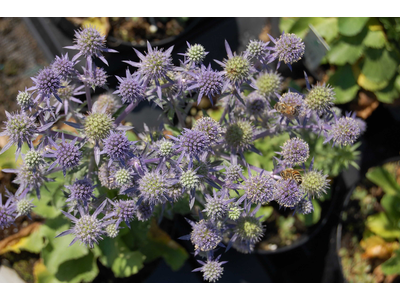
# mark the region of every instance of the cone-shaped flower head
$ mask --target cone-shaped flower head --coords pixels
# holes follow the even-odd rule
[[[297,204],[296,208],[296,212],[303,215],[311,213],[314,209],[312,202],[308,200],[304,199],[303,199]]]
[[[228,212],[227,214],[229,219],[235,221],[239,219],[242,213],[243,209],[238,205],[234,203],[229,203],[228,206]]]
[[[316,111],[319,113],[323,113],[329,111],[333,105],[333,101],[335,100],[335,93],[333,89],[330,85],[327,85],[323,84],[313,86],[306,96],[304,102],[306,106],[312,110]]]
[[[117,224],[109,224],[105,229],[106,235],[111,238],[113,238],[117,237],[119,232],[119,228],[118,228]]]
[[[24,155],[24,159],[25,165],[29,168],[33,170],[37,169],[41,166],[45,164],[45,161],[43,155],[38,151],[33,150],[35,149],[31,149]]]
[[[125,133],[112,132],[107,138],[103,140],[104,147],[103,150],[110,158],[112,160],[117,160],[121,161],[128,157],[132,155],[132,151],[131,147],[133,143],[133,142],[129,141]]]
[[[219,123],[210,117],[203,117],[199,119],[198,119],[195,124],[193,128],[194,131],[200,131],[206,134],[211,144],[212,145],[217,143],[221,138],[223,131]]]
[[[171,137],[178,142],[177,146],[180,151],[189,158],[199,157],[210,149],[210,140],[207,135],[207,134],[201,131],[187,129],[185,128],[181,136],[178,138]]]
[[[96,112],[98,113],[103,111],[107,114],[113,115],[112,114],[114,113],[119,109],[120,105],[119,101],[117,100],[117,96],[108,93],[104,93],[103,95],[102,93],[94,103],[92,108],[92,112]]]
[[[73,61],[69,60],[68,53],[64,54],[66,55],[61,55],[61,57],[57,56],[51,66],[55,73],[60,75],[61,78],[66,79],[72,75],[74,75],[75,71],[74,67],[77,62],[78,61]]]
[[[209,251],[215,249],[222,240],[222,235],[220,231],[214,223],[208,220],[203,219],[196,223],[192,223],[192,230],[190,239],[195,248],[196,252],[203,251]]]
[[[183,171],[180,177],[180,181],[179,181],[182,186],[183,187],[188,190],[195,189],[199,186],[200,182],[200,179],[196,171],[192,169],[188,169],[187,171]]]
[[[278,40],[272,39],[275,44],[276,45],[272,48],[273,52],[272,56],[272,60],[278,59],[279,63],[283,61],[285,64],[290,65],[298,61],[303,57],[305,50],[305,46],[301,39],[294,34],[288,33],[283,33]]]
[[[226,167],[225,176],[226,176],[226,180],[231,183],[234,183],[242,179],[243,167],[237,164],[231,164],[230,166]]]
[[[255,176],[250,176],[242,183],[242,187],[245,191],[246,198],[252,203],[257,204],[264,204],[269,202],[273,200],[273,192],[275,181],[271,177],[265,173],[261,173]]]
[[[113,119],[110,115],[99,112],[95,112],[97,113],[92,113],[87,116],[84,126],[85,134],[90,140],[94,141],[98,141],[102,140],[106,138],[110,135],[111,131],[113,128]]]
[[[95,188],[90,179],[86,178],[78,180],[76,180],[71,186],[67,186],[67,187],[70,191],[70,199],[82,201],[85,205],[86,207],[87,203],[87,202],[91,200],[93,196],[93,192]]]
[[[246,104],[246,109],[249,115],[254,117],[258,117],[262,115],[267,107],[267,101],[260,94],[256,92],[253,92],[247,96],[245,104]]]
[[[266,61],[269,55],[269,51],[267,46],[270,42],[264,42],[260,40],[250,40],[246,48],[246,52],[249,58],[255,58],[262,62]]]
[[[119,187],[122,187],[131,185],[133,181],[133,175],[132,171],[129,170],[124,168],[120,168],[122,169],[117,170],[114,175],[116,185]]]
[[[203,274],[203,278],[205,281],[214,282],[218,281],[222,276],[223,274],[224,269],[222,265],[228,262],[225,261],[219,262],[220,255],[215,260],[208,258],[206,262],[201,261],[197,261],[203,266],[195,269],[191,272],[201,271]]]
[[[356,141],[360,134],[360,128],[357,121],[354,118],[347,116],[338,119],[331,127],[328,140],[332,139],[334,143],[343,146],[352,145]]]
[[[108,76],[106,72],[103,68],[97,67],[96,67],[92,70],[88,70],[84,68],[84,73],[80,78],[82,81],[92,87],[93,91],[97,87],[105,87],[107,83],[107,80]]]
[[[34,82],[34,86],[27,90],[36,90],[40,97],[46,98],[50,98],[53,94],[57,99],[59,99],[58,95],[58,91],[61,87],[61,77],[52,67],[46,67],[40,71],[37,76],[32,78]]]
[[[261,73],[258,77],[256,81],[256,87],[258,88],[257,92],[267,98],[276,96],[275,95],[275,94],[280,92],[282,85],[283,79],[280,75],[279,73],[270,71],[272,72],[269,72]]]
[[[296,206],[302,199],[304,195],[304,190],[299,186],[295,180],[291,179],[281,179],[275,184],[274,195],[275,200],[280,206],[292,208]]]
[[[251,215],[242,215],[237,221],[235,226],[233,230],[234,234],[237,236],[237,240],[240,240],[248,242],[252,244],[256,243],[256,242],[260,241],[264,233],[264,227],[259,219]]]
[[[158,156],[163,157],[169,157],[174,154],[174,150],[173,146],[174,146],[173,142],[169,140],[164,139],[159,142],[158,152]]]
[[[326,193],[326,188],[329,187],[329,180],[327,179],[327,175],[322,174],[322,171],[311,170],[310,171],[305,173],[302,178],[302,187],[306,193],[307,193],[314,198],[315,196],[320,197],[321,197],[322,193]]]
[[[198,89],[199,93],[198,92],[197,104],[200,104],[201,100],[203,96],[207,96],[210,100],[211,103],[213,103],[213,97],[221,94],[222,89],[224,82],[223,76],[220,72],[212,70],[210,64],[207,68],[203,65],[201,65],[201,70],[196,74],[192,74],[197,78],[193,81],[194,85],[190,86],[189,90],[194,89]]]
[[[80,150],[80,145],[75,145],[76,139],[69,143],[65,140],[63,134],[61,143],[58,146],[54,141],[50,140],[51,143],[55,149],[54,151],[53,149],[47,150],[51,153],[46,156],[56,158],[56,160],[49,168],[49,170],[53,168],[55,164],[59,164],[63,169],[64,176],[66,175],[66,171],[74,168],[79,165],[82,156],[82,152]]]
[[[113,211],[110,216],[111,216],[116,219],[120,222],[124,221],[127,225],[133,220],[136,215],[136,208],[137,210],[136,202],[133,200],[119,200],[116,202],[111,202],[113,206],[114,206]]]
[[[76,241],[80,241],[83,244],[92,248],[98,243],[98,241],[103,239],[102,235],[106,233],[104,229],[110,222],[105,222],[101,219],[98,219],[98,215],[103,211],[103,209],[107,202],[105,200],[95,211],[92,215],[89,214],[88,209],[85,209],[78,204],[78,209],[80,214],[80,218],[77,218],[66,212],[62,211],[63,214],[71,220],[75,225],[70,229],[61,233],[55,237],[60,237],[65,235],[72,234],[75,236],[73,240],[70,245],[74,244]]]
[[[199,64],[202,62],[208,53],[207,51],[206,53],[204,46],[200,45],[202,44],[198,44],[190,45],[188,42],[188,48],[185,54],[184,55],[187,59],[190,62],[198,65]]]
[[[226,216],[228,209],[228,205],[225,200],[226,200],[225,194],[220,192],[215,192],[215,189],[213,195],[206,194],[205,196],[206,200],[205,208],[202,212],[206,212],[208,217],[212,220],[215,220],[220,219]]]
[[[122,78],[118,76],[116,76],[119,83],[118,89],[112,94],[118,94],[121,98],[123,103],[127,103],[138,102],[142,101],[145,97],[145,87],[142,79],[139,73],[130,74],[129,70],[127,68],[126,73],[126,77]]]
[[[166,178],[163,173],[157,170],[153,170],[155,171],[147,172],[139,181],[139,186],[138,188],[141,194],[141,197],[143,197],[143,201],[152,205],[163,203],[167,200],[165,196],[167,192],[167,189],[169,185]]]
[[[25,90],[26,91],[19,91],[17,96],[16,99],[18,104],[24,109],[25,109],[29,108],[33,106],[33,101],[31,93]]]
[[[16,203],[16,208],[17,216],[15,217],[21,216],[25,216],[30,214],[32,210],[35,206],[32,203],[33,199],[21,198],[23,199],[19,199]]]
[[[227,148],[238,153],[243,152],[251,147],[253,143],[253,135],[254,129],[250,121],[243,120],[239,120],[235,122],[228,124],[225,133],[225,144]]]
[[[303,140],[297,137],[291,139],[286,141],[282,147],[281,154],[282,155],[284,164],[291,166],[300,165],[305,162],[306,162],[309,157],[309,145]]]

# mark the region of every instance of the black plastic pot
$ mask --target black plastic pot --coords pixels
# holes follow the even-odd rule
[[[339,282],[347,282],[343,272],[343,268],[341,260],[341,258],[338,253],[339,253],[339,251],[342,247],[343,223],[343,215],[347,208],[348,208],[350,201],[350,199],[354,189],[351,189],[348,193],[345,200],[343,204],[343,209],[341,213],[340,212],[340,217],[339,222],[335,231],[335,235],[333,247],[336,254],[331,257],[335,260],[335,264],[337,265],[336,278],[339,279]],[[400,156],[396,156],[382,161],[378,164],[376,166],[384,165],[384,164],[395,161],[399,161],[400,160]]]

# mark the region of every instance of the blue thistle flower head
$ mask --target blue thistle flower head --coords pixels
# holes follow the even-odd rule
[[[274,197],[276,202],[281,206],[290,208],[294,208],[302,199],[304,195],[304,191],[301,186],[299,186],[295,180],[291,179],[281,179],[276,182],[274,192]]]
[[[253,143],[254,129],[251,122],[243,119],[244,120],[238,120],[227,125],[227,127],[225,131],[224,142],[227,149],[235,153],[242,153],[247,150],[253,148]]]
[[[157,155],[160,157],[170,157],[174,154],[175,150],[174,148],[174,144],[171,140],[163,139],[157,143],[157,149],[156,147]]]
[[[58,95],[58,91],[61,87],[61,77],[52,67],[46,67],[40,71],[36,77],[31,78],[35,85],[27,90],[36,90],[39,96],[43,99],[49,99],[52,95],[61,102]]]
[[[246,109],[249,115],[256,118],[261,116],[265,111],[268,106],[268,103],[265,98],[258,93],[256,92],[251,92],[245,99]]]
[[[198,119],[193,127],[194,132],[195,131],[200,131],[206,134],[209,140],[211,145],[218,143],[222,136],[223,130],[220,124],[216,121],[210,117],[200,117],[202,118]]]
[[[76,179],[75,182],[70,186],[66,186],[70,191],[70,195],[68,199],[73,200],[78,200],[83,202],[86,207],[88,201],[89,202],[92,198],[95,187],[89,178],[85,178],[80,180]]]
[[[177,145],[178,151],[182,152],[182,155],[186,155],[189,158],[198,158],[204,153],[208,152],[210,149],[210,140],[207,135],[204,131],[192,130],[185,128],[182,134],[179,138],[170,137],[176,141],[177,141]]]
[[[297,204],[295,209],[296,213],[303,214],[303,215],[308,214],[312,212],[313,212],[314,208],[312,202],[308,200],[304,199],[303,199]]]
[[[34,102],[32,98],[32,94],[28,92],[26,88],[25,87],[25,91],[19,91],[17,96],[16,98],[18,105],[20,105],[22,109],[26,110],[32,108],[34,104]]]
[[[80,61],[73,61],[69,60],[68,53],[64,54],[66,55],[61,55],[61,57],[57,56],[56,57],[54,61],[51,65],[52,69],[54,70],[56,74],[59,74],[62,79],[66,79],[73,75],[75,75],[76,71],[75,72],[74,66]]]
[[[246,52],[248,57],[252,58],[256,58],[258,60],[262,62],[266,61],[269,55],[269,51],[267,45],[268,47],[269,42],[264,42],[260,40],[250,40],[248,44],[245,52]]]
[[[89,139],[94,142],[98,142],[106,138],[110,135],[112,130],[114,126],[113,119],[109,114],[101,112],[92,112],[86,117],[84,126],[85,134]]]
[[[213,105],[213,97],[221,94],[224,82],[224,79],[222,73],[217,71],[212,70],[210,64],[207,68],[202,64],[200,70],[197,74],[192,73],[192,76],[195,77],[194,84],[190,86],[187,90],[198,89],[198,95],[197,102],[199,105],[203,96],[207,96]]]
[[[164,173],[161,169],[157,169],[150,172],[146,172],[139,180],[138,185],[138,189],[140,192],[140,197],[144,199],[142,200],[146,203],[153,205],[165,203],[167,199],[166,197],[167,191],[169,184],[167,179]]]
[[[242,166],[241,166],[237,164],[230,164],[230,165],[225,167],[225,177],[227,182],[230,183],[234,183],[239,181],[242,180],[242,176],[243,170]]]
[[[281,146],[282,149],[280,153],[282,155],[283,159],[283,163],[288,166],[293,166],[300,165],[306,162],[309,157],[309,144],[300,138],[296,137],[294,138],[290,138],[292,139],[286,141],[283,146]]]
[[[256,175],[250,174],[248,178],[240,185],[244,189],[245,193],[238,201],[239,203],[245,199],[249,200],[251,203],[258,204],[264,204],[269,202],[273,200],[273,192],[275,184],[275,180],[269,175],[263,172]]]
[[[226,202],[226,197],[225,193],[221,192],[217,192],[214,190],[212,195],[206,194],[205,196],[206,200],[205,209],[203,210],[211,220],[215,220],[224,218],[226,215],[228,211],[228,205]]]
[[[12,200],[13,199],[9,198],[4,205],[2,202],[2,196],[0,193],[0,227],[2,230],[9,227],[14,221],[16,217],[16,207],[15,203],[12,203]]]
[[[328,133],[328,138],[323,142],[326,143],[328,142],[333,139],[333,143],[342,146],[352,145],[357,140],[361,133],[360,127],[359,127],[358,123],[354,117],[354,116],[347,115],[335,120],[334,124],[331,125],[331,129]]]
[[[195,269],[191,272],[194,272],[199,271],[203,273],[203,278],[205,281],[214,282],[218,281],[222,276],[223,275],[224,267],[223,269],[222,265],[228,262],[226,261],[219,261],[221,255],[219,255],[215,260],[210,258],[208,258],[206,262],[205,262],[198,260],[198,262],[203,266]]]
[[[117,184],[114,179],[115,173],[117,171],[117,167],[113,164],[109,165],[108,163],[103,163],[98,170],[98,177],[100,182],[102,186],[107,188],[110,189],[115,189],[117,188]]]
[[[56,164],[60,165],[63,169],[64,176],[66,175],[66,171],[74,168],[78,166],[80,162],[82,156],[82,152],[80,150],[81,146],[76,145],[77,138],[68,143],[65,139],[63,134],[62,136],[62,140],[59,145],[55,143],[52,139],[49,139],[50,142],[55,149],[54,151],[53,149],[47,150],[51,153],[46,155],[48,157],[52,157],[57,159],[50,165],[49,170],[53,168]]]
[[[302,187],[303,189],[309,196],[314,198],[315,196],[320,197],[321,197],[322,193],[326,193],[326,190],[329,186],[329,179],[327,179],[328,176],[323,174],[321,171],[312,170],[310,169],[309,171],[304,173],[302,177]]]
[[[191,63],[198,65],[202,62],[208,53],[207,51],[206,53],[204,46],[200,45],[202,44],[197,44],[191,45],[187,42],[188,49],[187,50],[184,55],[187,60]]]
[[[122,163],[124,159],[132,156],[132,145],[136,143],[129,141],[125,133],[112,132],[107,138],[103,140],[104,147],[102,152],[105,153],[109,156],[111,161],[119,161]]]
[[[138,102],[142,101],[145,97],[145,86],[142,78],[139,73],[130,74],[129,70],[127,68],[126,73],[126,77],[124,78],[117,76],[116,77],[119,82],[119,85],[117,90],[112,93],[117,94],[121,97],[123,103],[127,103]]]
[[[243,214],[236,222],[235,226],[233,229],[234,236],[231,238],[232,242],[237,241],[241,243],[254,244],[260,241],[264,234],[265,226],[261,223],[260,219],[256,217],[252,214]]]
[[[99,219],[98,216],[103,210],[107,202],[105,200],[94,212],[92,215],[90,215],[88,209],[85,209],[79,205],[78,206],[80,216],[78,219],[69,213],[62,211],[62,213],[74,223],[74,226],[70,229],[63,232],[55,237],[61,237],[66,235],[71,234],[75,236],[70,245],[70,246],[77,241],[93,249],[94,244],[98,244],[99,240],[103,240],[102,235],[106,233],[104,229],[108,225],[112,223],[112,221],[106,222],[105,223],[103,219]]]
[[[328,84],[322,83],[324,84],[318,84],[312,87],[306,96],[304,100],[304,104],[310,109],[315,111],[318,113],[324,113],[330,111],[331,108],[335,99],[335,93],[332,87]]]
[[[136,201],[132,200],[119,200],[115,202],[109,201],[113,205],[113,209],[111,215],[107,215],[107,219],[111,217],[115,218],[116,219],[118,224],[123,221],[124,222],[129,226],[130,222],[132,222],[136,215],[137,206],[136,205]]]
[[[86,83],[90,86],[91,86],[94,91],[96,87],[103,87],[104,89],[105,85],[106,87],[108,75],[104,69],[99,67],[95,67],[93,70],[89,69],[83,68],[84,72],[84,74],[80,76],[81,81],[85,82]]]
[[[34,150],[36,149],[31,149],[24,155],[23,156],[24,162],[27,167],[33,170],[39,169],[41,166],[45,165],[45,162],[43,154],[41,152]]]
[[[195,248],[195,254],[197,254],[201,251],[210,251],[216,249],[218,245],[222,240],[222,234],[220,230],[214,223],[209,220],[202,219],[198,223],[191,222],[192,228],[190,239]]]
[[[118,187],[127,188],[131,187],[133,185],[133,181],[134,177],[133,178],[134,173],[132,170],[125,168],[120,168],[115,172],[113,177],[115,182]]]
[[[20,199],[15,203],[16,210],[15,208],[16,214],[17,212],[16,218],[20,216],[26,216],[30,214],[35,205],[32,204],[33,199],[28,199],[24,197]]]
[[[282,86],[283,79],[280,74],[275,71],[270,71],[268,72],[260,73],[257,78],[256,81],[257,92],[267,98],[274,97],[275,97],[276,94],[280,93]]]
[[[150,219],[153,213],[154,209],[154,205],[150,205],[152,204],[142,202],[142,203],[137,206],[136,215],[139,221],[146,221]]]
[[[114,114],[120,107],[121,106],[119,101],[115,95],[108,93],[104,93],[100,95],[94,103],[92,108],[92,112],[96,113],[103,112],[110,115]]]
[[[302,107],[304,102],[303,100],[303,96],[301,94],[288,91],[290,92],[285,93],[280,97],[279,102],[281,103],[295,107]]]
[[[276,40],[270,36],[271,40],[273,41],[275,45],[269,49],[273,51],[270,58],[269,63],[277,59],[278,59],[278,63],[277,68],[279,68],[281,62],[283,62],[291,68],[291,64],[292,64],[300,60],[303,56],[305,51],[305,47],[304,43],[301,38],[297,37],[295,34],[289,33],[284,33]]]

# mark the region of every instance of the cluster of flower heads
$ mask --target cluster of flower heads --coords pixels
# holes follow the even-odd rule
[[[40,199],[40,188],[53,179],[50,174],[62,170],[64,174],[86,174],[82,177],[77,176],[66,186],[64,215],[72,221],[72,227],[58,236],[73,235],[72,244],[77,241],[91,247],[104,238],[116,238],[122,225],[130,227],[132,220],[146,221],[153,217],[157,207],[168,209],[177,202],[189,200],[188,204],[193,211],[199,211],[197,220],[188,220],[193,230],[182,238],[191,240],[195,254],[206,258],[195,271],[201,271],[205,280],[215,282],[222,276],[225,262],[219,260],[223,251],[233,248],[242,253],[252,252],[267,230],[256,214],[261,205],[267,205],[274,201],[283,209],[290,209],[299,214],[307,214],[313,211],[312,198],[321,196],[329,186],[326,174],[313,169],[313,158],[309,157],[309,145],[299,135],[305,130],[320,135],[337,147],[353,144],[361,133],[360,121],[350,114],[342,116],[332,109],[334,97],[333,88],[324,84],[308,85],[308,91],[305,95],[295,91],[282,92],[282,77],[268,65],[275,61],[290,65],[301,59],[304,53],[304,43],[296,35],[284,33],[277,39],[270,38],[276,46],[260,41],[250,41],[246,51],[236,55],[225,40],[227,56],[222,62],[216,61],[222,69],[217,70],[202,63],[208,53],[202,45],[189,45],[178,67],[173,64],[171,56],[173,47],[166,50],[151,47],[150,42],[146,53],[135,51],[139,61],[124,61],[135,70],[126,69],[126,77],[117,77],[118,85],[113,93],[102,94],[94,103],[91,94],[97,87],[104,87],[110,75],[94,63],[94,56],[107,65],[105,53],[117,52],[106,47],[106,39],[96,29],[89,27],[77,31],[74,45],[67,48],[79,51],[70,61],[68,54],[57,57],[51,65],[43,69],[33,78],[33,86],[20,92],[16,99],[21,108],[19,112],[11,114],[6,112],[8,119],[1,134],[9,137],[9,142],[1,152],[16,144],[18,158],[23,142],[29,146],[29,152],[22,154],[23,163],[16,169],[2,170],[16,174],[15,182],[21,186],[14,195],[9,192],[6,204],[0,203],[0,228],[8,227],[18,216],[28,215],[34,207],[28,197],[33,190]],[[152,131],[147,128],[136,143],[128,139],[126,131],[133,128],[121,124],[125,117],[143,100],[151,101],[177,116],[179,134],[174,134],[162,127]],[[243,156],[246,151],[260,152],[254,145],[254,140],[288,131],[291,137],[277,154],[273,170],[264,170],[248,164]],[[222,106],[223,113],[219,122],[207,116],[200,117],[191,128],[186,128],[184,108],[200,101],[204,96]],[[61,122],[74,128],[74,133],[60,133],[52,128]],[[119,192],[111,200],[104,195],[95,196],[98,187]],[[76,66],[79,58],[85,59],[86,64],[80,73]]]

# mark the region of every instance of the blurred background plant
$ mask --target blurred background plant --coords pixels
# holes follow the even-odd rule
[[[341,247],[339,251],[344,275],[348,282],[400,282],[400,251],[399,247],[400,231],[400,163],[396,161],[372,168],[367,172],[366,177],[354,191],[351,196],[350,201],[342,216],[343,228],[341,232]]]

